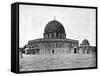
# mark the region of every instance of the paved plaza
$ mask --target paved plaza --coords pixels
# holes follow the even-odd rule
[[[95,55],[93,54],[73,54],[59,55],[25,55],[24,53],[23,58],[20,58],[20,71],[30,71],[39,70],[43,70],[58,69],[64,69],[79,68],[94,67],[95,67]]]

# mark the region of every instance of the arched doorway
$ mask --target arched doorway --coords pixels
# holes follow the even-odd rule
[[[54,49],[52,49],[52,54],[54,54]]]
[[[77,53],[77,49],[75,47],[74,49],[74,53]]]

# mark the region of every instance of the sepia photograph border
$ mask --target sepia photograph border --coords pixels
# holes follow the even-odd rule
[[[35,72],[33,73],[40,72],[49,72],[54,71],[52,72],[57,71],[63,71],[72,70],[76,70],[91,69],[97,69],[98,63],[98,17],[97,19],[98,15],[98,8],[93,6],[85,6],[71,5],[67,5],[53,4],[47,4],[37,3],[33,3],[19,2],[14,2],[16,3],[12,3],[11,6],[11,72],[18,73],[31,73]],[[96,19],[95,22],[96,20],[96,27],[95,25],[96,29],[96,67],[92,67],[82,68],[77,68],[63,69],[59,69],[53,70],[55,69],[51,70],[41,70],[27,71],[20,71],[19,68],[19,50],[18,52],[19,48],[19,5],[34,5],[39,6],[43,6],[47,7],[45,6],[58,7],[67,7],[71,8],[69,7],[74,8],[80,8],[91,9],[95,9],[96,11],[96,17],[95,15]]]

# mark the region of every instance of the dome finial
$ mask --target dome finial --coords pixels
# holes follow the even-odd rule
[[[56,20],[56,16],[54,16],[54,20]]]

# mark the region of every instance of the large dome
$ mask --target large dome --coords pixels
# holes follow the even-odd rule
[[[52,20],[54,21],[51,21],[47,24],[45,28],[44,33],[57,32],[65,34],[65,30],[62,24],[56,20]]]

